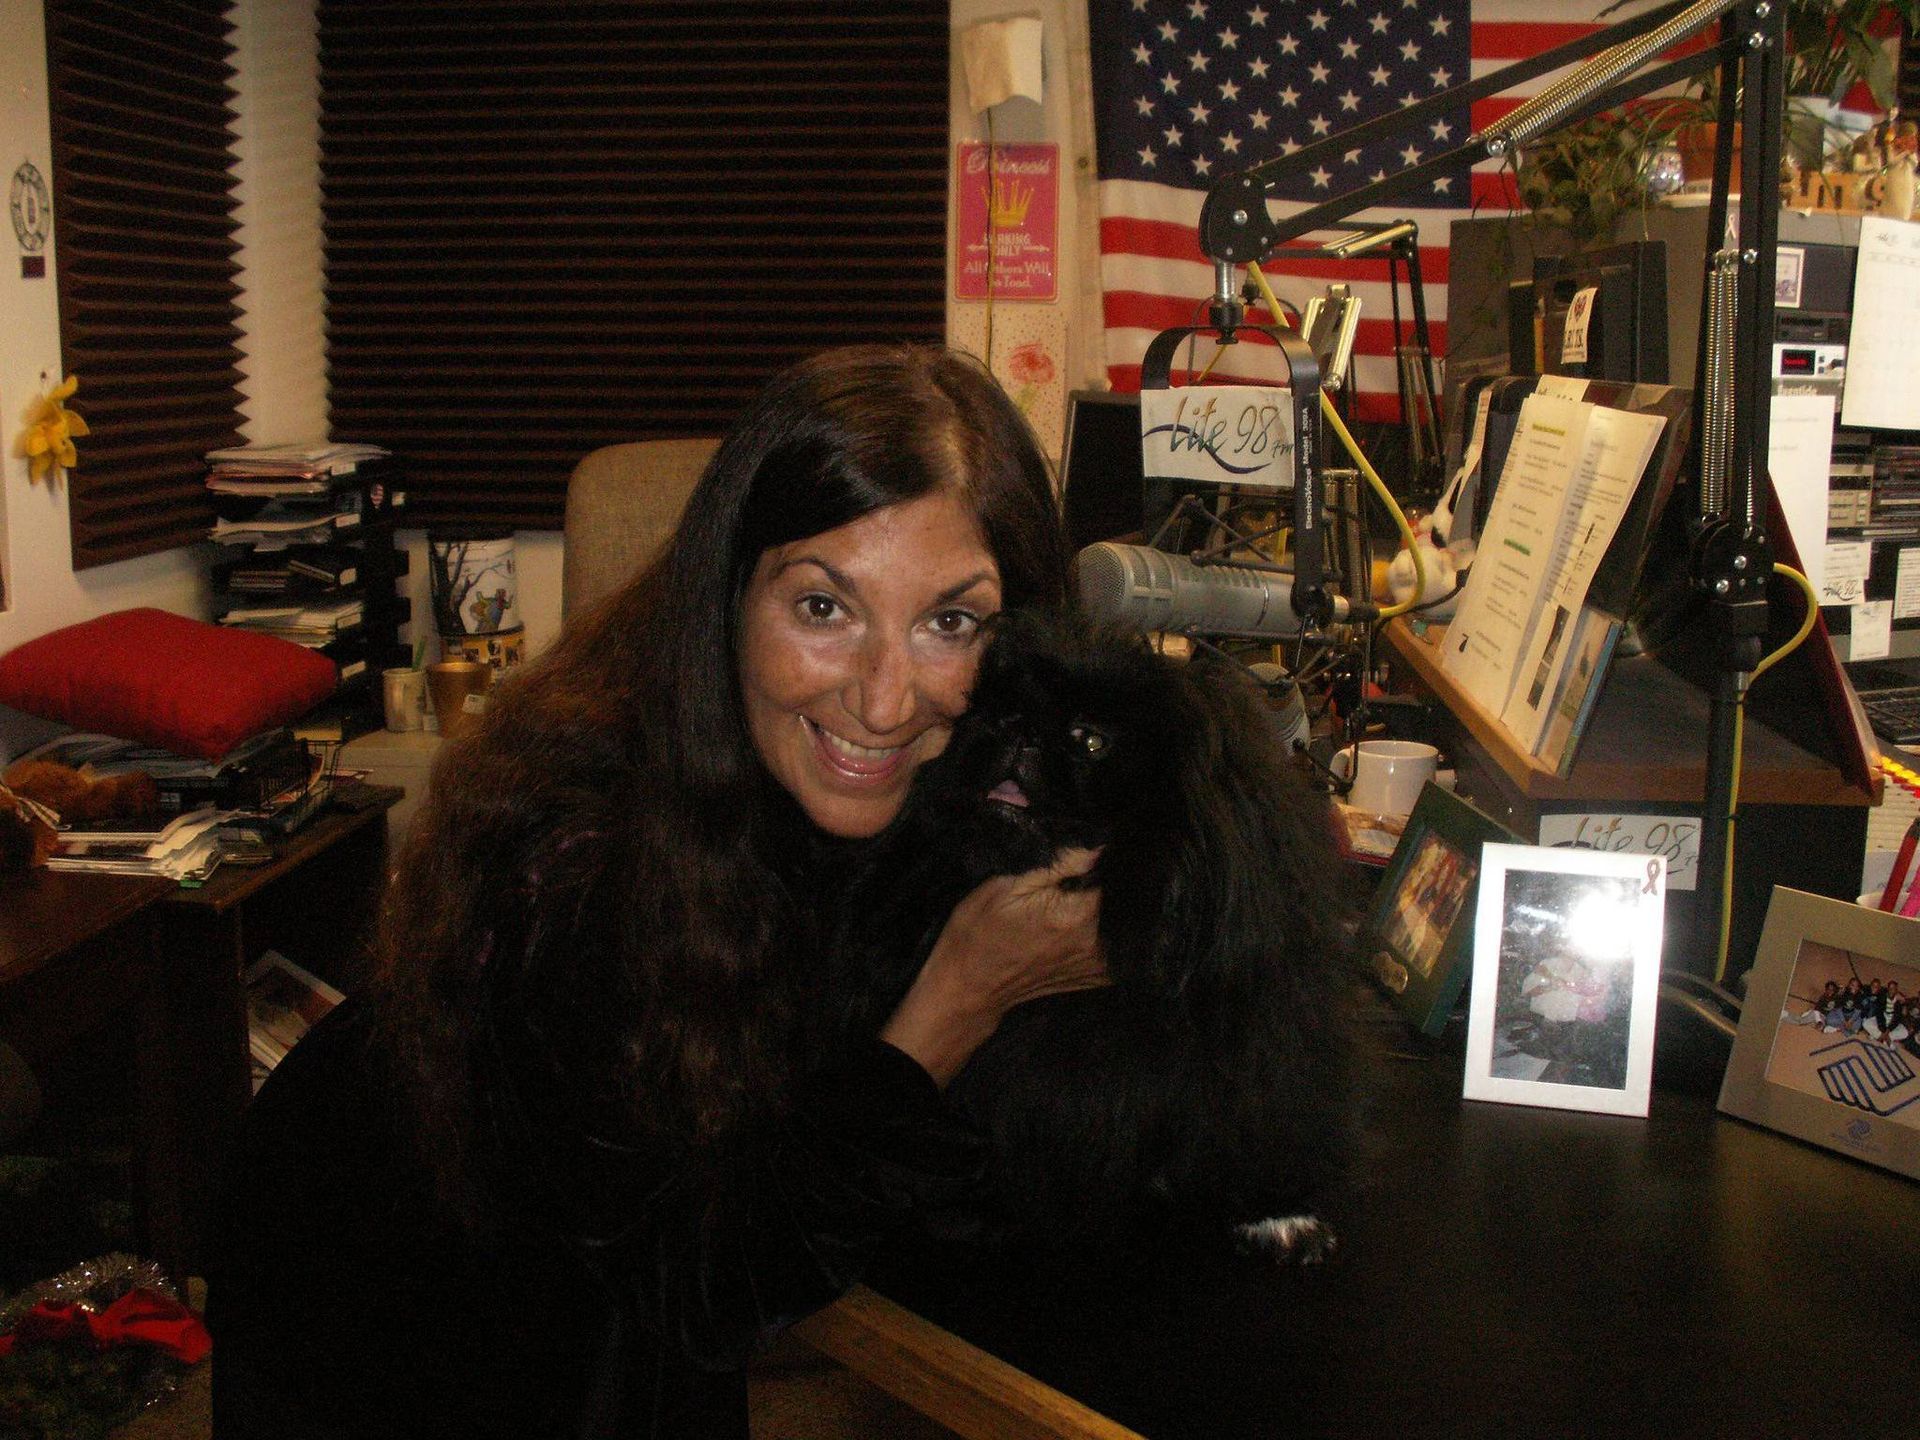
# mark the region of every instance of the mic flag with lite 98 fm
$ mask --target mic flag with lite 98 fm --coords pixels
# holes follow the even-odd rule
[[[1596,29],[1598,0],[1088,0],[1097,153],[1104,322],[1109,380],[1115,390],[1136,391],[1146,347],[1161,330],[1201,323],[1213,284],[1212,266],[1198,248],[1197,225],[1206,190],[1214,182]],[[1395,347],[1415,341],[1404,271],[1400,272],[1398,335],[1385,258],[1346,260],[1278,260],[1263,266],[1279,298],[1300,308],[1332,282],[1350,284],[1363,303],[1357,342],[1355,419],[1398,420]],[[1458,147],[1563,73],[1559,71],[1433,119],[1417,132],[1342,151],[1280,179],[1270,212],[1283,218]],[[1509,174],[1487,160],[1471,172],[1433,180],[1426,194],[1403,195],[1347,217],[1357,223],[1416,221],[1433,354],[1447,354],[1448,226],[1475,213],[1497,218],[1518,205]],[[1210,373],[1210,383],[1285,383],[1285,364],[1262,336],[1248,335]],[[1601,24],[1619,21],[1653,5],[1626,3]],[[1272,323],[1260,306],[1248,318]]]

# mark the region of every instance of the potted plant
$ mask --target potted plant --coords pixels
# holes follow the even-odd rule
[[[1539,219],[1564,227],[1581,247],[1610,239],[1618,215],[1646,205],[1650,199],[1647,170],[1651,157],[1673,144],[1677,126],[1696,117],[1696,102],[1670,99],[1639,102],[1558,128],[1522,149],[1515,180],[1522,199]]]

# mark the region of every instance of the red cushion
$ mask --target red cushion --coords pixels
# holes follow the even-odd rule
[[[338,673],[329,658],[277,637],[224,627],[145,607],[114,612],[37,637],[0,656],[0,704],[78,728],[150,744],[184,755],[216,760],[248,737],[296,719],[335,691]]]

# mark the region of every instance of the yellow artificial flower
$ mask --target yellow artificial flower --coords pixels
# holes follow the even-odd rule
[[[80,415],[65,408],[64,402],[76,392],[78,379],[70,374],[35,405],[17,452],[29,460],[31,478],[36,481],[46,478],[52,471],[71,469],[77,464],[78,456],[74,440],[89,434],[89,427]]]

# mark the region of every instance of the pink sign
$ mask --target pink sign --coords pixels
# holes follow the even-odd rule
[[[1059,146],[1053,142],[993,145],[993,174],[988,183],[988,145],[970,140],[958,146],[958,235],[955,294],[960,299],[1047,301],[1055,299],[1058,232]],[[988,262],[988,236],[993,242],[991,274]]]

